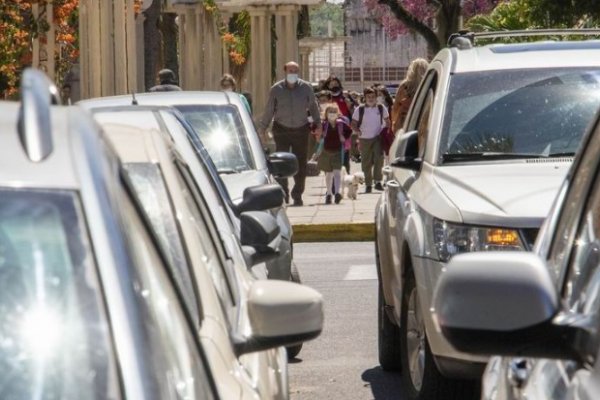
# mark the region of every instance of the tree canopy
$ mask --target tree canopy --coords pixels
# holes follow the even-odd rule
[[[344,26],[343,9],[341,4],[336,4],[328,2],[322,3],[322,5],[315,9],[310,11],[310,20],[311,32],[313,36],[328,36],[328,21],[332,20],[332,36],[340,36],[344,35]]]

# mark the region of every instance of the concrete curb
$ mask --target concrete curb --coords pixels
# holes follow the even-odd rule
[[[374,223],[360,223],[342,223],[320,224],[297,224],[292,226],[294,239],[294,243],[309,242],[329,242],[352,241],[374,241]]]

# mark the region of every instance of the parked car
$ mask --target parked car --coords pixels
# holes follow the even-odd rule
[[[273,216],[266,212],[246,211],[241,213],[241,244],[235,241],[233,249],[225,249],[220,243],[217,211],[219,195],[209,183],[209,176],[198,182],[193,178],[184,155],[177,146],[177,136],[187,139],[185,130],[177,126],[178,120],[169,110],[153,109],[140,112],[137,106],[133,112],[123,111],[115,113],[118,117],[114,123],[106,123],[106,115],[102,115],[103,128],[123,164],[124,178],[130,182],[134,195],[145,212],[159,245],[166,255],[167,263],[183,294],[183,300],[195,322],[200,340],[207,343],[207,356],[211,369],[222,369],[227,375],[220,373],[216,384],[222,398],[255,398],[288,399],[287,362],[283,345],[295,345],[319,335],[322,325],[322,297],[311,289],[287,282],[256,281],[248,273],[242,253],[242,245],[253,249],[255,264],[277,255],[276,249],[280,239],[278,226]],[[133,127],[131,117],[153,120],[153,113],[159,117],[166,129],[142,129]],[[244,199],[246,203],[255,202],[262,193],[248,190]],[[288,303],[291,291],[305,300]],[[269,311],[256,305],[259,298],[269,307]],[[197,304],[203,304],[203,312],[198,314]],[[284,201],[279,189],[279,205]],[[234,254],[227,256],[227,250],[233,250]],[[287,318],[284,325],[281,318]]]
[[[398,133],[390,150],[391,165],[384,167],[385,188],[376,207],[376,255],[379,277],[379,360],[384,369],[402,369],[403,385],[409,399],[462,398],[478,391],[474,378],[478,379],[488,358],[456,351],[436,328],[431,312],[433,291],[443,269],[454,255],[465,252],[498,250],[505,251],[531,250],[538,232],[572,160],[584,132],[600,105],[600,43],[596,41],[546,42],[476,46],[465,36],[458,36],[448,48],[444,49],[433,59],[413,101],[404,126]]]
[[[26,70],[21,79],[21,103],[0,101],[0,160],[0,287],[1,350],[0,371],[4,377],[1,392],[2,399],[45,398],[177,399],[183,397],[201,399],[218,399],[215,382],[219,377],[211,375],[204,350],[178,298],[178,293],[144,222],[143,216],[119,175],[118,159],[100,135],[100,130],[90,117],[76,108],[51,105],[51,98],[57,99],[57,90],[40,71]]]
[[[183,114],[194,130],[193,143],[201,142],[208,151],[221,176],[234,203],[239,204],[243,198],[243,193],[246,188],[267,183],[275,183],[274,176],[285,177],[294,175],[297,171],[297,161],[293,154],[278,152],[266,157],[251,117],[238,94],[225,92],[205,92],[181,91],[177,92],[145,93],[135,95],[135,102],[140,105],[173,106]],[[282,240],[279,257],[267,263],[268,275],[270,279],[292,280],[298,282],[299,276],[294,269],[292,261],[293,251],[293,231],[284,207],[278,207],[271,210],[277,219],[281,232]],[[132,104],[132,96],[113,96],[82,101],[77,104],[87,109],[95,109]],[[289,163],[296,167],[274,169],[274,164]]]
[[[484,355],[499,355],[490,359],[483,377],[482,400],[590,400],[599,398],[600,370],[600,256],[600,121],[597,117],[580,148],[580,152],[559,191],[548,217],[541,230],[532,253],[472,253],[454,257],[441,277],[436,289],[434,303],[436,319],[443,333],[454,347],[461,351]]]

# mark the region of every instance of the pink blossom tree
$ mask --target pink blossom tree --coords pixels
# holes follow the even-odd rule
[[[488,13],[502,0],[363,0],[370,12],[381,21],[390,36],[395,37],[413,31],[419,34],[426,40],[431,54],[435,54],[445,43],[450,34],[456,32],[459,28],[461,17],[467,19],[474,15]]]

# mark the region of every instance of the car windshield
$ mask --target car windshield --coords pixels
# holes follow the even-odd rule
[[[256,169],[250,145],[247,137],[248,133],[240,117],[239,112],[234,105],[185,105],[175,107],[182,113],[193,128],[195,132],[208,151],[219,173],[238,173],[244,171]]]
[[[110,330],[105,312],[93,257],[77,196],[70,192],[31,191],[3,189],[0,193],[0,353],[0,399],[120,399],[119,387],[111,345]]]
[[[439,153],[442,162],[477,160],[488,159],[573,156],[576,151],[581,138],[600,105],[600,68],[562,68],[558,69],[536,69],[475,72],[456,74],[451,77],[444,119]]]

